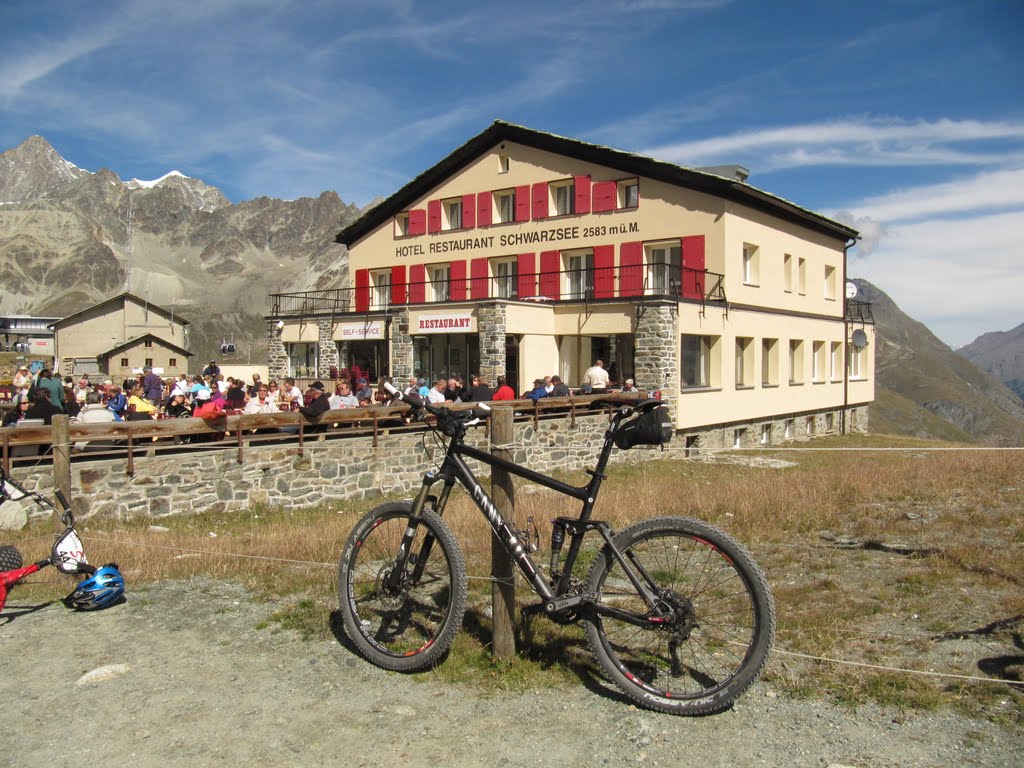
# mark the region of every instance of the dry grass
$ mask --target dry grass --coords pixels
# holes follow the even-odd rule
[[[658,461],[614,469],[604,488],[596,516],[618,527],[655,515],[688,515],[711,521],[747,544],[768,575],[778,603],[778,650],[898,668],[1020,679],[1024,662],[1024,513],[1024,452],[930,451],[939,445],[896,438],[853,437],[818,440],[797,451],[764,454],[795,464],[781,469],[715,461]],[[151,532],[148,521],[119,522],[97,518],[80,526],[92,562],[119,561],[130,584],[203,575],[244,581],[259,595],[291,595],[295,601],[276,616],[278,624],[311,635],[326,635],[336,600],[335,563],[350,528],[371,505],[363,501],[291,513],[256,508],[244,514],[164,519],[168,532]],[[468,674],[492,687],[572,683],[593,671],[578,627],[558,627],[540,618],[529,622],[530,642],[520,642],[521,658],[511,665],[492,662],[486,649],[490,630],[483,608],[489,600],[490,534],[474,505],[461,493],[455,495],[445,517],[464,547],[473,580],[467,626],[448,662],[432,674],[459,679]],[[826,695],[853,704],[869,700],[916,707],[952,706],[1019,725],[1024,701],[1020,688],[837,665],[777,653],[769,667],[768,678],[794,695]],[[577,506],[546,490],[530,487],[517,490],[517,524],[524,528],[531,517],[545,550],[552,517],[577,514]],[[32,558],[43,556],[50,543],[49,524],[38,523],[8,539]],[[65,593],[68,584],[52,574],[47,583],[26,587],[45,595]],[[900,447],[901,451],[815,449]],[[532,596],[520,580],[519,599],[527,604]],[[565,478],[583,484],[583,473]]]

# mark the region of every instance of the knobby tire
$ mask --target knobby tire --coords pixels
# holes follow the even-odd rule
[[[352,531],[341,556],[338,575],[341,612],[346,633],[361,654],[377,666],[393,671],[416,672],[435,666],[447,653],[462,623],[467,593],[467,573],[463,554],[449,527],[437,513],[427,509],[415,523],[417,531],[397,589],[390,589],[385,582],[395,566],[403,535],[411,523],[411,503],[400,502],[380,505],[364,516]]]
[[[727,709],[758,677],[766,664],[774,639],[775,615],[772,597],[764,576],[747,551],[728,535],[703,521],[682,517],[667,517],[643,521],[620,532],[613,541],[628,560],[634,557],[656,586],[669,621],[636,624],[594,611],[587,619],[586,632],[591,649],[613,683],[635,702],[650,709],[681,715],[704,715]],[[649,609],[607,547],[589,570],[587,590],[595,595],[596,605],[648,615]]]
[[[9,545],[0,546],[0,571],[7,571],[19,569],[23,566],[23,559],[21,553],[16,547]]]

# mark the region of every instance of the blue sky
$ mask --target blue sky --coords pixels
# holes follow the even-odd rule
[[[860,228],[865,238],[851,253],[850,276],[870,279],[953,347],[1024,322],[1024,52],[1024,3],[1011,1],[759,2],[752,0],[626,0],[485,2],[208,0],[204,2],[4,0],[0,8],[0,149],[12,148],[34,133],[45,136],[67,160],[91,171],[107,166],[122,178],[155,179],[173,168],[219,187],[233,202],[265,195],[290,199],[335,189],[345,201],[362,205],[389,194],[497,118],[690,166],[740,162],[751,171],[750,184]]]

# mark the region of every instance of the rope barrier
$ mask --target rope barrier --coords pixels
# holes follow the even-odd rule
[[[1002,678],[988,678],[976,676],[916,670],[884,665],[879,665],[810,655],[797,652],[793,652],[775,648],[772,653],[781,655],[834,664],[885,671],[896,672],[907,674],[952,679],[957,679],[975,682],[1000,683],[1018,686],[1023,685],[1022,681]]]

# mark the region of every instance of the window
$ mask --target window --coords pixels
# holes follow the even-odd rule
[[[827,413],[825,416],[825,429],[826,433],[833,433],[835,430],[835,417],[833,413]]]
[[[147,348],[152,348],[153,346],[153,340],[151,339],[146,339],[143,345]]]
[[[675,244],[655,244],[647,246],[647,268],[646,293],[656,295],[679,294],[679,281],[681,273],[681,248],[677,241]]]
[[[555,211],[555,216],[567,215],[575,213],[575,185],[573,181],[561,182],[550,185],[553,195]]]
[[[510,165],[510,161],[509,156],[500,154],[498,155],[499,167],[499,173],[504,174],[509,172]]]
[[[752,338],[737,337],[735,347],[735,384],[737,388],[748,388],[753,386],[752,381],[754,365],[753,356],[754,347]]]
[[[449,300],[449,291],[450,269],[449,265],[429,267],[430,283],[430,300],[436,302]]]
[[[129,365],[129,359],[127,358],[121,358],[120,361],[120,367],[123,368],[127,368]]]
[[[849,347],[849,377],[852,379],[859,379],[864,378],[863,354],[866,348],[859,350],[851,344]]]
[[[452,230],[462,228],[462,199],[444,201],[443,205],[443,209],[446,219],[446,225],[444,229]]]
[[[743,283],[749,285],[757,285],[759,280],[759,249],[756,245],[744,244],[743,246],[742,267]]]
[[[806,259],[802,257],[798,258],[797,275],[798,292],[801,296],[806,294]]]
[[[582,299],[592,295],[594,286],[593,257],[592,250],[566,254],[567,299]]]
[[[392,275],[390,270],[373,271],[370,276],[372,286],[371,301],[371,306],[376,307],[385,307],[389,306],[391,297],[391,283]]]
[[[682,388],[710,387],[716,382],[717,374],[714,357],[717,352],[718,344],[718,337],[695,335],[683,335],[681,344]]]
[[[172,357],[168,359],[168,366],[169,368],[173,368],[177,367],[177,362],[176,358]]]
[[[835,300],[836,298],[837,278],[836,267],[825,265],[824,295],[827,300]]]
[[[826,369],[826,343],[823,341],[814,341],[812,345],[812,380],[819,383],[825,381]]]
[[[405,236],[409,235],[409,214],[407,213],[397,214],[395,218],[395,236]]]
[[[815,435],[816,431],[816,420],[814,416],[807,416],[805,426],[807,436],[811,436]]]
[[[767,445],[771,443],[772,427],[770,424],[763,424],[761,427],[761,437],[760,441],[762,445]]]
[[[783,267],[784,289],[785,292],[791,293],[793,289],[793,259],[791,254],[784,254],[783,259]]]
[[[518,265],[516,259],[497,261],[493,263],[493,284],[494,296],[498,298],[513,299],[517,297],[518,276],[517,271]]]
[[[733,443],[733,448],[742,448],[745,439],[746,433],[746,428],[734,428]]]
[[[634,208],[638,207],[639,201],[638,179],[628,179],[617,183],[617,198],[618,208]]]
[[[766,387],[771,386],[777,386],[779,382],[778,347],[778,339],[770,338],[762,339],[762,358],[761,362],[762,374],[762,386]]]
[[[830,378],[833,382],[842,380],[842,344],[839,342],[831,342],[830,369]]]
[[[145,358],[144,362],[144,366],[151,367],[153,366],[153,358]]]
[[[501,190],[494,193],[494,211],[496,215],[496,223],[506,223],[515,221],[515,191],[511,189],[507,190]]]
[[[792,339],[789,343],[789,384],[799,384],[803,382],[803,340]]]
[[[794,419],[787,419],[784,423],[784,437],[787,439],[792,439],[794,435],[794,428],[795,424]]]

